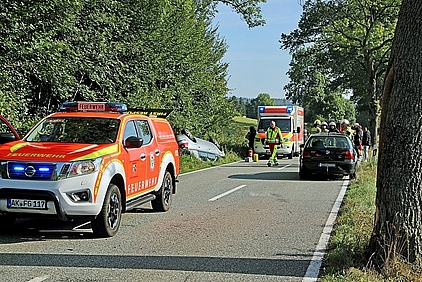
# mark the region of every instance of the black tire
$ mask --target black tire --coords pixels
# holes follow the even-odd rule
[[[102,208],[100,212],[95,219],[91,221],[93,232],[96,236],[101,237],[110,237],[114,236],[117,232],[119,228],[121,220],[122,210],[122,205],[121,194],[119,189],[115,184],[110,184],[107,191],[103,204]]]
[[[160,212],[165,212],[169,210],[171,206],[172,201],[173,185],[173,181],[172,176],[169,171],[166,171],[163,180],[162,184],[159,191],[158,191],[156,199],[154,199],[151,203],[153,210]]]
[[[182,129],[182,134],[184,134],[187,138],[196,143],[196,140],[192,133],[187,129]]]
[[[288,156],[288,159],[292,159],[293,158],[294,146],[292,146],[292,148],[291,152]]]
[[[14,215],[8,214],[0,214],[0,224],[2,227],[1,231],[7,231],[8,228],[6,227],[12,227],[14,224],[16,220],[16,217]]]
[[[306,180],[310,178],[310,175],[307,169],[300,167],[299,170],[299,178],[302,180]]]

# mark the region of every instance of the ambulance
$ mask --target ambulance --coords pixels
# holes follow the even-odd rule
[[[22,139],[0,145],[0,222],[3,227],[13,223],[18,216],[28,218],[38,216],[55,217],[65,221],[80,217],[90,221],[93,233],[99,237],[110,237],[115,235],[119,228],[122,214],[145,203],[151,203],[152,210],[164,212],[170,208],[173,194],[176,190],[176,179],[179,173],[179,149],[173,129],[165,117],[155,113],[144,114],[134,113],[136,109],[129,111],[125,104],[104,102],[67,102],[62,104],[59,111],[46,117],[36,124]]]
[[[305,143],[304,112],[303,107],[288,105],[290,106],[258,106],[258,123],[257,134],[255,138],[254,149],[254,153],[260,156],[270,156],[269,146],[265,144],[266,132],[269,127],[272,120],[275,120],[277,126],[281,129],[283,142],[282,145],[278,145],[277,154],[280,157],[287,157],[291,160],[293,156],[299,156],[300,152],[300,145]]]

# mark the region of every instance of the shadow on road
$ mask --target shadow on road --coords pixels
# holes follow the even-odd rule
[[[167,256],[129,255],[78,255],[74,254],[70,255],[64,254],[22,254],[0,253],[0,266],[23,266],[34,267],[38,266],[47,267],[76,267],[82,269],[98,268],[127,269],[164,270],[189,271],[206,272],[232,273],[279,276],[302,277],[309,264],[309,260],[301,259],[288,259],[240,258],[218,257]]]
[[[228,176],[228,178],[233,179],[240,179],[253,180],[251,179],[262,180],[300,180],[297,172],[285,172],[276,170],[274,171],[268,172],[264,172],[249,174],[236,174]]]

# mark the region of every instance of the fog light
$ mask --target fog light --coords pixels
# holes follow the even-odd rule
[[[76,192],[72,193],[67,193],[68,197],[74,202],[88,202],[90,199],[90,194],[89,190],[85,190],[85,191]]]

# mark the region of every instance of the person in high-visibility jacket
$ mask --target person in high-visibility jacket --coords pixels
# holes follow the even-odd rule
[[[320,133],[321,131],[321,127],[320,129],[321,122],[319,120],[315,120],[314,122],[314,126],[312,128],[311,127],[310,134]]]
[[[269,147],[271,155],[267,164],[268,166],[277,165],[278,165],[277,154],[277,145],[283,144],[282,143],[282,134],[280,128],[276,126],[276,125],[275,121],[270,121],[270,126],[267,130],[266,137],[266,143]]]

